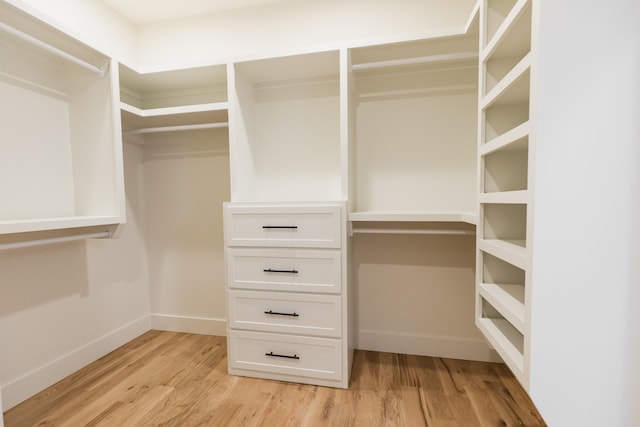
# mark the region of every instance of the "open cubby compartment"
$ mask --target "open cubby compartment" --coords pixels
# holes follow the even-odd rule
[[[481,270],[480,274],[479,291],[480,295],[491,303],[506,318],[521,332],[524,330],[525,318],[525,271],[490,254],[480,251],[479,253]]]
[[[340,84],[340,55],[338,50],[234,63],[230,84],[235,100],[230,101],[230,146],[233,201],[328,201],[341,199]]]
[[[0,5],[0,75],[0,114],[3,118],[3,125],[0,129],[0,201],[0,233],[13,233],[120,223],[124,222],[124,192],[120,126],[117,104],[117,76],[113,75],[113,62],[106,56],[6,3]]]
[[[485,69],[485,75],[484,94],[487,94],[495,87],[511,72],[518,67],[523,61],[527,62],[527,55],[531,49],[531,7],[529,4],[517,17],[517,18],[507,30],[506,34],[498,40],[496,44],[490,52],[484,52],[483,61]],[[523,70],[527,66],[520,66]]]
[[[531,50],[531,8],[529,8],[529,13],[524,16],[518,22],[519,26],[513,32],[519,34],[512,34],[515,38],[504,38],[483,62],[485,68],[484,95],[489,93],[504,79],[508,79],[510,74],[521,72],[529,67],[530,60],[528,55]]]
[[[482,205],[483,231],[483,239],[492,240],[499,240],[511,243],[519,247],[526,247],[527,211],[527,204],[491,204],[487,203]]]
[[[475,212],[476,189],[477,61],[473,57],[478,39],[468,36],[452,36],[418,41],[352,49],[356,125],[354,151],[355,157],[355,171],[352,175],[355,191],[353,210],[357,212]]]
[[[489,341],[494,348],[520,381],[523,381],[525,352],[525,336],[517,329],[494,307],[489,302],[483,298],[479,296],[479,311],[477,323],[478,327],[482,330]]]
[[[482,41],[481,55],[485,57],[491,55],[498,45],[506,42],[506,45],[526,43],[530,38],[530,34],[525,34],[526,26],[526,20],[529,19],[529,29],[530,31],[531,0],[485,0],[485,20],[486,24]]]
[[[482,140],[485,143],[489,143],[494,139],[514,129],[524,123],[528,122],[530,115],[529,109],[530,89],[530,70],[528,69],[515,80],[514,80],[511,85],[491,99],[487,100],[483,99],[481,103],[484,118]]]
[[[528,135],[525,136],[511,144],[482,156],[483,172],[482,192],[486,193],[516,191],[528,190]]]
[[[493,38],[498,30],[503,24],[505,20],[516,4],[518,0],[484,0],[485,10],[484,22],[486,23],[483,39],[483,47],[487,45]]]

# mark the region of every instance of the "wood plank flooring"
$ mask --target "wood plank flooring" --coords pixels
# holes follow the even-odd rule
[[[346,390],[232,376],[227,374],[226,339],[222,337],[157,331],[150,331],[4,413],[5,426],[272,426],[388,426],[479,427],[546,426],[529,398],[508,370],[500,364],[362,351],[356,351],[350,387]]]

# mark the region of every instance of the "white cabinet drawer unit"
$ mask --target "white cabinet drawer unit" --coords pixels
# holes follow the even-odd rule
[[[224,205],[227,283],[227,330],[230,374],[343,388],[347,388],[354,346],[350,344],[346,274],[347,259],[346,206],[343,202],[303,203],[241,203],[231,202]]]

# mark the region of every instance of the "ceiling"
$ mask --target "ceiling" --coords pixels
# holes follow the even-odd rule
[[[136,24],[164,21],[172,19],[211,13],[225,10],[234,9],[277,2],[282,0],[160,0],[101,0],[118,13],[132,22]]]

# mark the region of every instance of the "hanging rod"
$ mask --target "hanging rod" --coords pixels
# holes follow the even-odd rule
[[[362,228],[354,228],[352,231],[353,234],[409,234],[432,235],[474,235],[476,234],[474,230],[446,229],[437,229],[433,230],[419,229],[378,229],[374,228],[370,229]]]
[[[102,76],[104,73],[104,69],[96,66],[78,58],[72,55],[46,43],[34,37],[20,31],[4,23],[0,23],[0,30],[4,31],[21,40],[31,44],[68,61],[97,74]]]
[[[7,250],[31,247],[40,246],[59,243],[70,242],[79,240],[111,237],[111,234],[108,230],[103,232],[89,233],[76,235],[52,238],[10,243],[0,244],[0,251]]]
[[[352,65],[352,70],[357,71],[381,68],[400,66],[414,65],[431,63],[457,61],[458,60],[469,60],[478,58],[478,52],[469,51],[471,52],[465,52],[446,54],[433,55],[418,57],[381,61],[366,63]]]
[[[167,132],[179,131],[192,130],[209,129],[218,128],[223,128],[228,127],[228,122],[220,122],[218,123],[209,123],[201,124],[183,125],[156,127],[144,128],[125,131],[125,133],[133,135],[138,134],[156,133]]]

